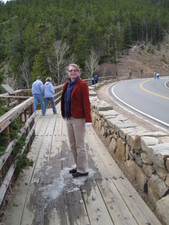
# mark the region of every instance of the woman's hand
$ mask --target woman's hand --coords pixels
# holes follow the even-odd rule
[[[87,128],[91,126],[93,124],[89,122],[88,122],[86,123],[85,124],[86,129]]]

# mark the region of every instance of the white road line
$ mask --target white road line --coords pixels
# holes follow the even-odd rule
[[[114,95],[116,99],[119,99],[117,100],[123,103],[123,104],[139,113],[151,119],[164,125],[168,127],[169,127],[169,124],[157,119],[157,118],[151,116],[139,110],[128,104],[122,100],[114,93],[114,89],[117,84],[115,85],[111,88],[111,93],[112,91],[113,97]]]

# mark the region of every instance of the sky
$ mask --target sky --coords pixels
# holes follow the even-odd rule
[[[0,0],[2,2],[6,3],[7,1],[11,1],[9,0]]]

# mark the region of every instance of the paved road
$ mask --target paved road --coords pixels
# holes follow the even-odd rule
[[[156,121],[165,126],[169,127],[169,89],[166,85],[166,82],[169,81],[169,77],[162,77],[159,79],[142,79],[128,80],[122,81],[113,86],[112,85],[111,91],[114,96],[121,102],[136,111]]]

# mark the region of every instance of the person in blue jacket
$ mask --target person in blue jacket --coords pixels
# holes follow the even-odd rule
[[[34,97],[33,111],[35,112],[38,104],[39,101],[41,105],[42,114],[43,114],[43,110],[44,106],[43,101],[43,84],[42,79],[39,75],[36,80],[36,81],[33,82],[32,87],[32,94]]]
[[[98,75],[95,75],[94,78],[94,82],[95,84],[98,83]]]
[[[54,88],[51,82],[52,82],[52,78],[51,77],[47,77],[46,80],[46,81],[44,85],[44,98],[45,102],[44,106],[43,115],[45,116],[47,105],[48,107],[48,102],[50,101],[52,105],[53,111],[54,114],[58,113],[56,111],[56,109],[54,101],[54,95],[55,91],[54,93]]]

